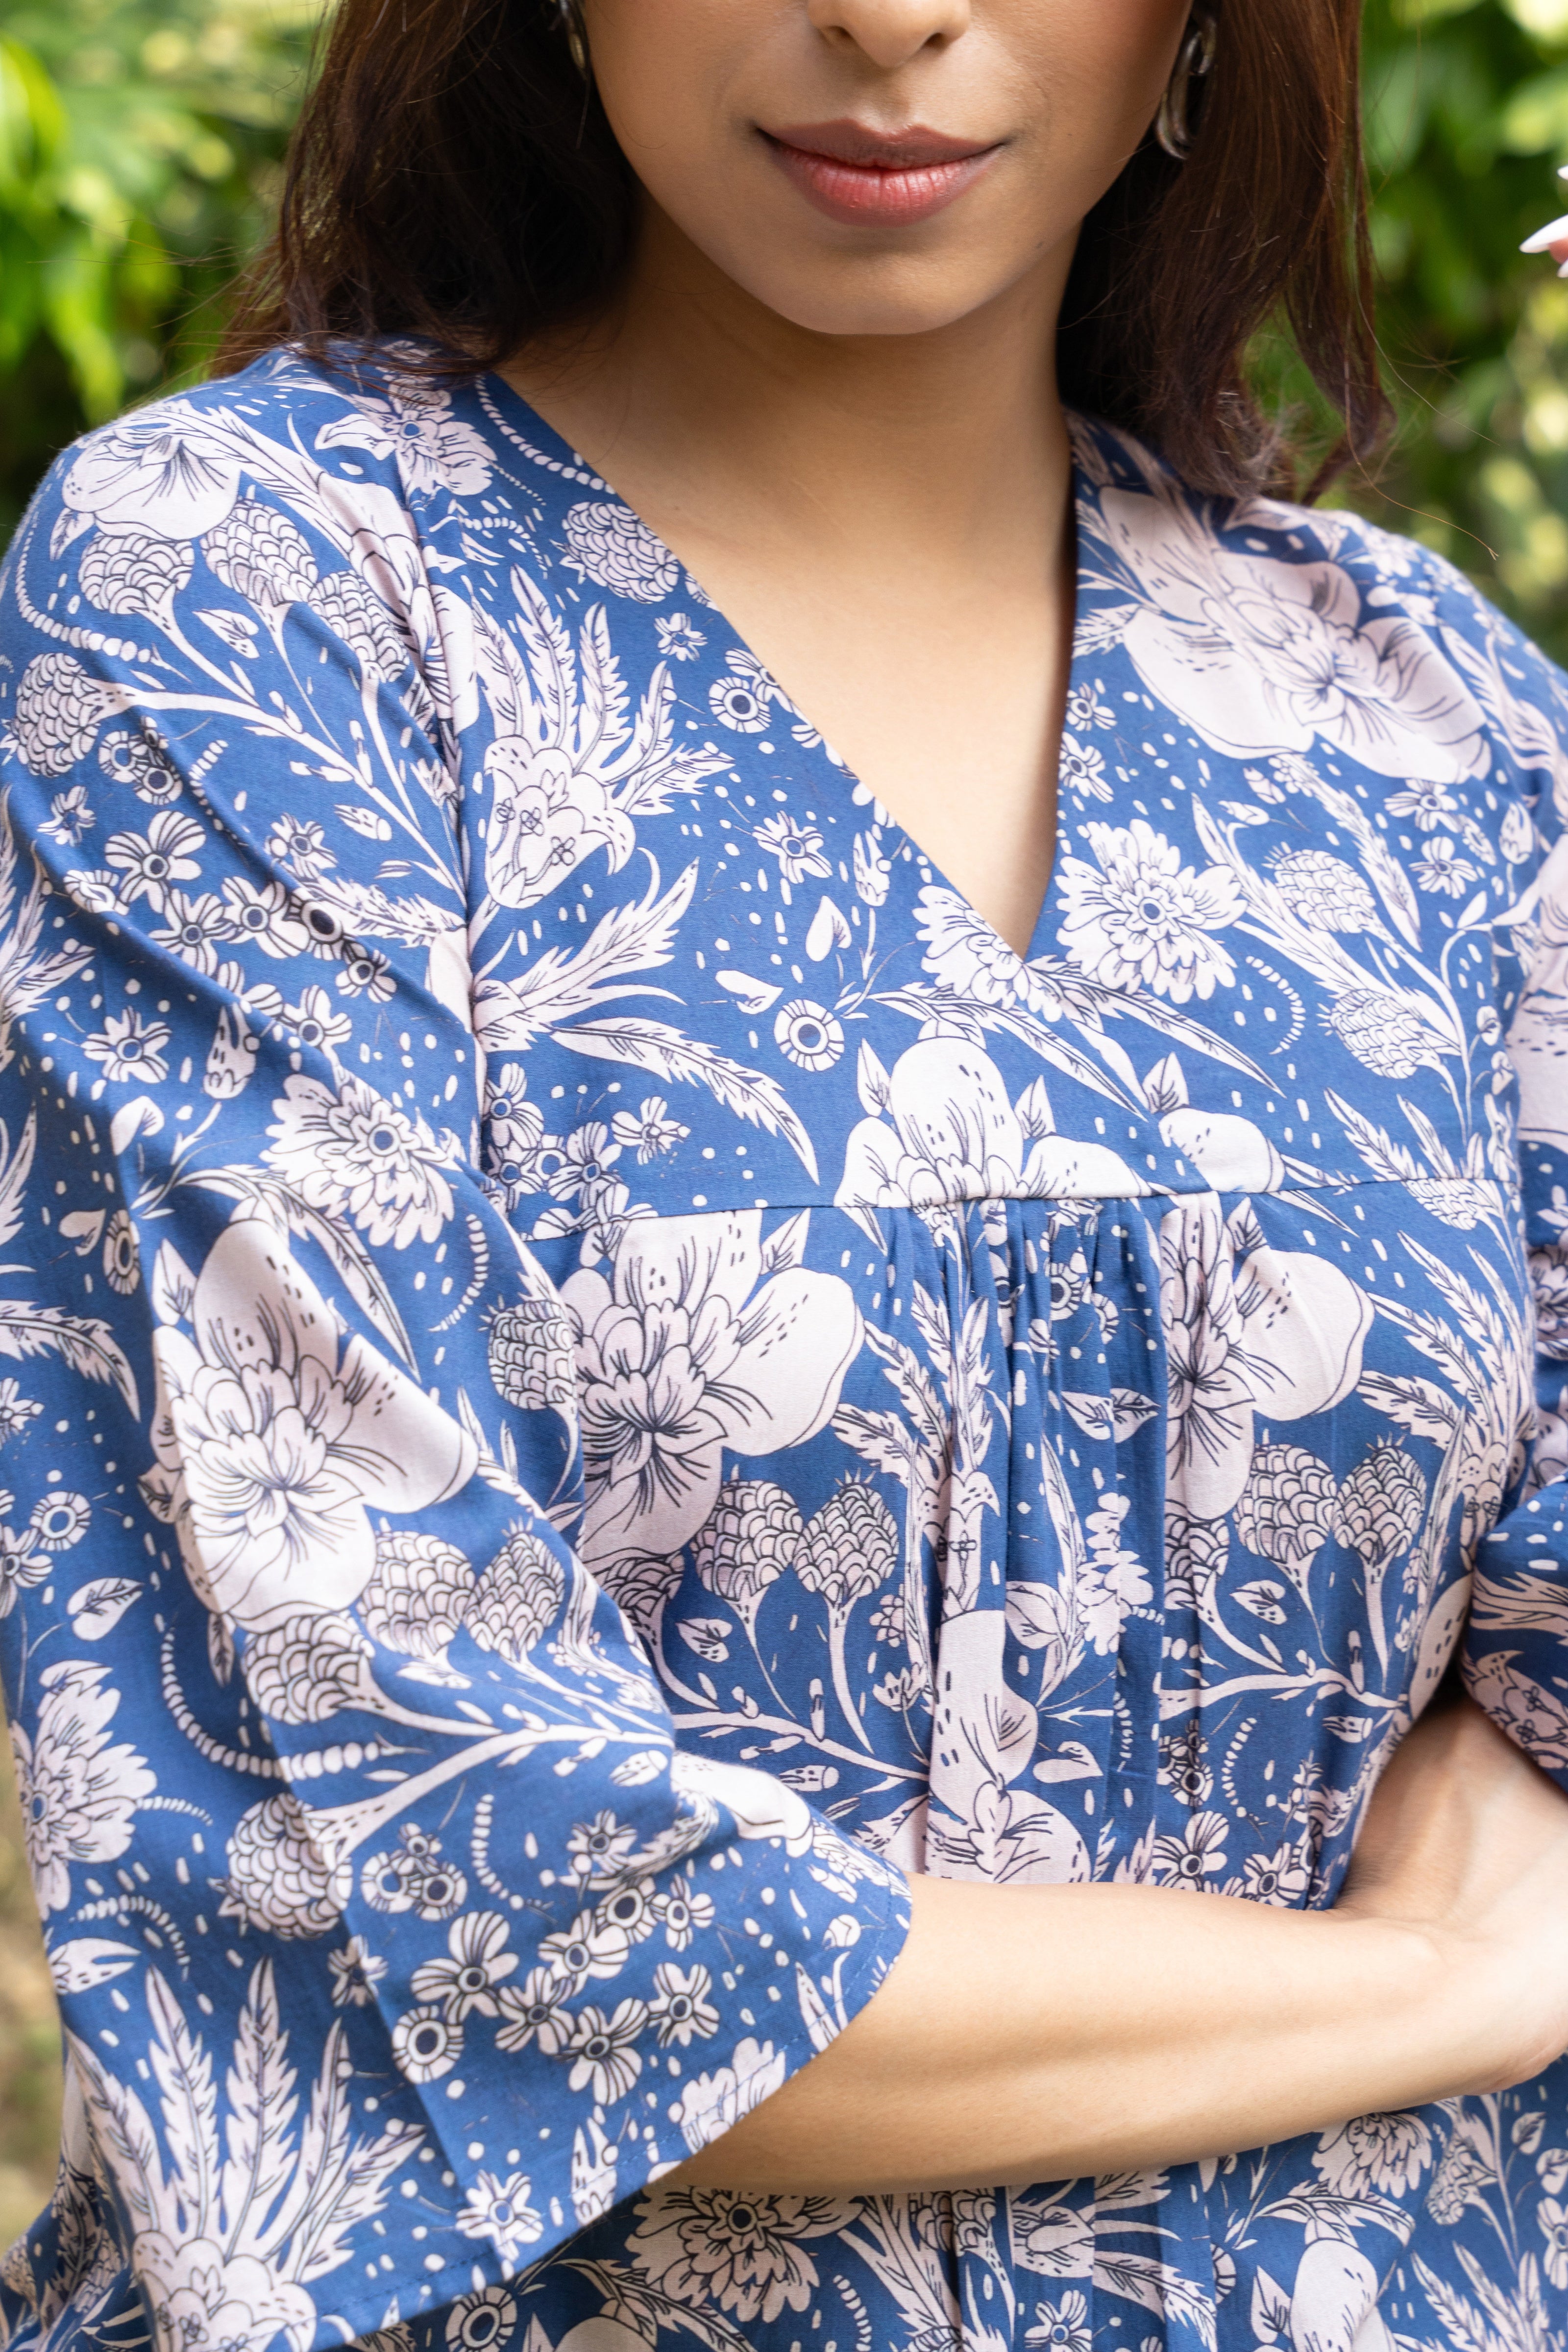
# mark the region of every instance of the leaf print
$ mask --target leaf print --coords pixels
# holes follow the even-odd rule
[[[1564,894],[1556,867],[1568,688],[1436,559],[1342,516],[1202,500],[1108,427],[1076,425],[1079,655],[1068,686],[1064,807],[1081,801],[1027,960],[1013,953],[842,769],[665,548],[500,380],[413,382],[395,344],[330,374],[291,352],[89,439],[58,467],[1,583],[0,1229],[29,1269],[9,1326],[27,1377],[0,1383],[0,1672],[67,1838],[43,1855],[80,2098],[52,2212],[0,2264],[0,2320],[24,2347],[46,2326],[308,2352],[324,2328],[385,2352],[546,2352],[585,2326],[619,2352],[695,2336],[710,2352],[789,2352],[803,2314],[742,2316],[708,2280],[765,2305],[771,2242],[686,2216],[679,2275],[633,2251],[656,2175],[779,2084],[856,2014],[898,1949],[900,1869],[1206,1887],[1266,1905],[1327,1900],[1396,1727],[1425,1706],[1455,1651],[1495,1719],[1566,1779],[1560,1528],[1568,1425],[1555,1298]],[[1531,2095],[1450,2102],[1417,2168],[1399,2120],[1158,2177],[856,2200],[806,2241],[819,2330],[857,2352],[998,2352],[1051,2333],[1164,2347],[1218,2331],[1363,2333],[1394,2242],[1405,2263],[1395,2326],[1412,2344],[1544,2342],[1561,2325],[1562,2091],[1552,2069]]]

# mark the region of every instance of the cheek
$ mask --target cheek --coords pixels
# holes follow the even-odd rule
[[[759,53],[776,46],[777,20],[786,13],[777,0],[589,0],[584,11],[597,89],[623,151],[640,178],[663,203],[671,185],[687,189],[698,199],[719,184],[736,161],[736,92],[749,65],[755,75]]]

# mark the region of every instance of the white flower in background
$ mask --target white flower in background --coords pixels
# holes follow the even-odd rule
[[[1423,856],[1413,870],[1419,887],[1426,891],[1459,898],[1478,877],[1479,870],[1472,863],[1458,855],[1456,845],[1446,835],[1437,835],[1426,844]]]
[[[363,1936],[352,1935],[342,1948],[328,1955],[331,1996],[335,2007],[367,2007],[374,2000],[376,1986],[387,1978],[387,1962],[371,1952]]]
[[[669,1962],[657,1967],[654,1977],[655,1996],[649,2006],[649,2015],[661,2046],[687,2047],[693,2039],[708,2039],[719,2032],[722,2018],[709,1998],[713,1983],[709,1969],[698,1965],[686,1971]]]
[[[157,1467],[142,1483],[148,1500],[175,1527],[191,1580],[205,1602],[250,1628],[295,1610],[331,1611],[350,1606],[365,1588],[376,1561],[369,1506],[403,1515],[426,1508],[466,1484],[477,1459],[472,1441],[437,1404],[358,1337],[340,1339],[337,1319],[264,1221],[242,1218],[230,1224],[209,1255],[198,1279],[191,1315],[195,1339],[165,1324],[153,1337],[158,1374]]]
[[[45,1667],[37,1720],[31,1733],[17,1724],[11,1730],[25,1838],[36,1899],[45,1918],[72,1900],[71,1865],[112,1861],[130,1846],[136,1805],[156,1792],[156,1779],[142,1757],[129,1743],[113,1744],[108,1728],[120,1705],[121,1693],[108,1682],[108,1665],[64,1660]]]
[[[421,1964],[413,1971],[409,1986],[418,2002],[440,2006],[448,2018],[458,2021],[474,2012],[488,2017],[496,2014],[498,1987],[518,1969],[517,1957],[505,1949],[510,1933],[507,1920],[496,1912],[464,1914],[448,1929],[448,1956]]]
[[[570,2089],[589,2092],[595,2105],[609,2105],[628,2095],[642,2072],[642,2058],[634,2046],[649,2021],[647,2007],[640,2000],[627,1999],[619,2002],[612,2014],[591,2003],[577,2012],[563,2058],[571,2060]]]
[[[464,2041],[461,2025],[438,2006],[416,2006],[398,2018],[391,2036],[392,2056],[400,2073],[411,2083],[421,2084],[439,2079],[452,2071],[462,2053]]]

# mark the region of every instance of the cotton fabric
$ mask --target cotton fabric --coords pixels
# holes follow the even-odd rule
[[[1120,434],[1078,426],[1079,604],[1055,871],[1028,956],[1016,957],[841,764],[672,553],[499,379],[433,390],[396,349],[331,373],[287,353],[88,436],[39,493],[0,582],[3,871],[0,1651],[37,1894],[68,2032],[68,2120],[57,2198],[3,2264],[9,2340],[235,2352],[373,2338],[382,2352],[742,2352],[1557,2347],[1568,2342],[1568,2074],[1164,2174],[899,2199],[671,2189],[660,2178],[824,2048],[880,1984],[906,1929],[903,1871],[1014,1884],[1114,1879],[1298,1906],[1331,1902],[1377,1772],[1458,1657],[1480,1704],[1568,1784],[1567,682],[1440,561],[1346,516],[1199,499]]]

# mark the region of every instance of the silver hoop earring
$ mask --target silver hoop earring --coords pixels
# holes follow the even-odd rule
[[[1212,69],[1215,54],[1217,29],[1214,17],[1205,11],[1194,10],[1156,119],[1155,134],[1161,147],[1174,162],[1184,163],[1192,152],[1193,135],[1190,115],[1193,84],[1206,78]]]
[[[590,77],[590,62],[578,0],[555,0],[555,12],[559,29],[566,43],[574,66],[585,82]]]

